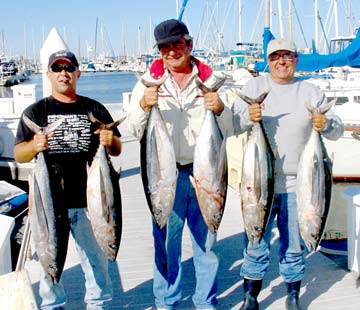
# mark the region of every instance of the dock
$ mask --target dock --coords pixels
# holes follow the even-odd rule
[[[146,310],[155,310],[152,290],[154,249],[153,245],[151,217],[144,195],[140,175],[139,142],[128,133],[126,122],[118,126],[122,135],[123,151],[120,157],[113,160],[115,169],[121,168],[120,184],[122,196],[123,218],[123,230],[120,250],[116,261],[109,264],[109,272],[112,280],[113,290],[113,299],[109,309]],[[339,255],[330,255],[319,252],[314,252],[307,255],[306,275],[302,283],[300,301],[303,309],[314,310],[351,310],[360,309],[360,281],[357,274],[347,270],[347,257]],[[240,309],[244,297],[243,290],[243,280],[240,276],[240,269],[243,262],[244,234],[244,229],[240,205],[240,198],[237,189],[229,187],[224,216],[219,229],[217,251],[220,262],[218,277],[218,310],[235,310]],[[276,310],[285,309],[286,287],[278,273],[278,253],[279,249],[277,230],[273,230],[271,257],[271,264],[263,283],[263,288],[259,296],[260,310]],[[77,255],[72,237],[70,237],[67,259],[61,280],[67,294],[68,302],[65,309],[75,310],[86,309],[83,300],[85,292],[84,279]],[[187,227],[185,227],[184,232],[182,252],[183,266],[183,297],[177,309],[186,310],[194,309],[191,298],[194,291],[195,283],[191,243]],[[31,260],[26,262],[25,267],[29,273],[34,293],[39,304],[39,261]]]

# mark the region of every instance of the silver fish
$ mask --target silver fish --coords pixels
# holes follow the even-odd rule
[[[255,241],[260,242],[263,236],[270,215],[274,197],[274,162],[275,158],[271,148],[261,121],[254,123],[251,133],[247,142],[243,157],[241,184],[240,185],[241,204],[245,230],[248,238],[251,243]],[[255,99],[239,94],[242,99],[249,104],[260,103],[266,98],[268,91]]]
[[[141,139],[141,173],[145,194],[152,216],[159,227],[163,228],[166,224],[173,209],[175,197],[177,178],[176,158],[174,148],[158,105],[154,105],[151,109],[146,129]],[[167,75],[158,81],[149,82],[142,79],[143,84],[148,87],[159,86],[164,82],[167,77]]]
[[[88,171],[87,186],[87,206],[92,229],[96,240],[103,253],[112,261],[116,260],[117,254],[119,249],[122,231],[122,207],[119,180],[120,175],[115,170],[104,146],[100,144],[94,158]],[[92,123],[98,124],[98,128],[106,129],[110,130],[118,126],[125,118],[117,121],[111,124],[105,125],[99,121],[89,112],[89,118]]]
[[[50,182],[49,174],[45,158],[43,152],[39,152],[29,180],[29,214],[30,226],[35,249],[40,262],[45,272],[54,283],[59,282],[63,269],[65,263],[69,233],[69,226],[67,216],[64,212],[65,208],[57,203],[54,202]],[[62,119],[57,120],[46,127],[40,127],[28,118],[27,116],[23,115],[23,121],[35,134],[48,134],[52,132],[62,123]]]
[[[300,234],[308,250],[316,250],[321,238],[326,222],[327,217],[330,207],[332,184],[332,162],[328,155],[320,133],[313,129],[301,155],[298,167],[297,175],[296,196]],[[318,109],[306,104],[306,108],[312,113],[325,113],[333,106],[334,102],[331,102]]]
[[[197,199],[204,221],[211,232],[216,233],[223,217],[226,199],[228,182],[227,169],[226,141],[221,132],[213,112],[206,109],[205,117],[197,139],[194,151],[193,174],[190,178],[192,184],[195,190]],[[217,91],[221,87],[225,80],[224,78],[218,81],[214,87],[210,88],[206,87],[200,80],[196,80],[197,85],[204,93]]]

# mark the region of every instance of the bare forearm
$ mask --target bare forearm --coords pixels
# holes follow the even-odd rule
[[[113,156],[117,156],[120,155],[122,149],[122,145],[121,141],[117,136],[113,136],[113,140],[111,146],[109,147],[107,147],[108,153]]]
[[[32,141],[23,142],[16,145],[15,144],[14,151],[14,157],[17,162],[21,163],[30,162],[37,154],[38,153],[35,146],[33,145],[35,144],[34,140],[30,140]]]

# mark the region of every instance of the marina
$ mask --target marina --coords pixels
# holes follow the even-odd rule
[[[330,212],[321,243],[316,252],[306,253],[306,271],[300,291],[300,302],[303,310],[337,309],[354,310],[360,308],[360,168],[359,160],[360,152],[360,92],[359,81],[356,75],[348,75],[349,69],[341,67],[342,72],[335,73],[331,71],[316,72],[317,79],[308,79],[323,90],[329,100],[336,98],[335,112],[341,117],[345,127],[345,134],[337,141],[326,141],[327,149],[334,159],[332,200]],[[129,133],[126,121],[118,127],[122,135],[123,150],[120,157],[112,158],[114,168],[122,171],[119,180],[122,197],[123,229],[119,252],[115,262],[109,262],[109,271],[112,282],[113,299],[109,305],[109,309],[154,310],[153,281],[154,250],[152,232],[152,219],[143,190],[140,172],[140,143]],[[243,250],[245,246],[245,235],[239,190],[242,168],[242,155],[246,139],[245,135],[228,137],[227,144],[229,183],[224,214],[218,233],[218,244],[216,249],[220,262],[218,277],[218,310],[239,310],[244,299],[243,282],[240,272],[243,261]],[[82,74],[77,86],[78,94],[98,100],[108,108],[114,119],[125,117],[133,88],[137,80],[135,71],[143,72],[153,58],[149,53],[141,53],[133,70],[129,70],[128,63],[123,62],[124,68],[120,73],[114,59],[103,56],[102,61],[93,62],[88,55],[88,61],[81,60]],[[0,87],[0,166],[2,179],[10,181],[26,189],[32,163],[19,164],[14,161],[13,146],[19,116],[26,106],[43,97],[47,90],[41,74],[32,74],[29,79],[10,87]],[[230,58],[221,57],[218,49],[214,59],[213,68],[229,78],[223,89],[228,91],[228,97],[232,99],[252,75],[246,70],[247,76],[236,71],[247,62],[258,62],[263,46],[251,43],[239,43]],[[266,274],[259,298],[261,310],[278,310],[285,309],[286,287],[278,272],[279,235],[274,227],[272,238],[272,247],[269,270]],[[70,238],[65,266],[61,279],[67,296],[66,310],[84,310],[85,283],[72,236]],[[183,279],[183,295],[177,310],[195,309],[191,298],[196,286],[194,273],[192,248],[188,230],[185,225],[182,247]],[[28,254],[24,269],[28,273],[33,294],[38,306],[41,302],[39,295],[40,266],[36,256]],[[0,270],[0,275],[9,272],[10,261],[3,262]],[[210,60],[206,51],[199,48],[197,55],[206,61]],[[49,52],[59,45],[46,43]],[[103,37],[107,35],[102,24],[99,31]],[[5,248],[1,248],[1,254],[8,257]],[[38,72],[45,68],[48,55],[44,62]],[[220,47],[221,33],[216,32]],[[66,42],[60,42],[62,50]],[[0,292],[0,304],[4,300]],[[87,52],[93,51],[89,44]],[[250,55],[245,53],[250,50],[254,53]],[[238,81],[233,77],[239,73]]]

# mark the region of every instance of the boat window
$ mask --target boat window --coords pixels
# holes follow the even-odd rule
[[[328,102],[330,102],[335,99],[336,99],[336,105],[341,105],[349,101],[348,97],[344,96],[342,97],[327,97]]]

